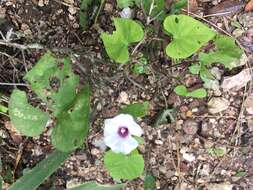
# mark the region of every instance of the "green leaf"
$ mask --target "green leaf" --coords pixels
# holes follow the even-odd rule
[[[155,121],[154,126],[155,127],[159,127],[161,125],[175,122],[176,120],[176,118],[177,114],[175,109],[164,109],[166,110],[162,110],[158,115],[158,116]]]
[[[154,18],[156,18],[161,21],[166,17],[165,2],[164,0],[142,0],[142,2],[138,4],[142,5],[143,3],[143,7],[144,9],[146,14]],[[151,12],[150,13],[151,6],[152,8]],[[152,4],[153,2],[153,6]]]
[[[71,66],[70,58],[61,59],[57,59],[48,51],[37,63],[25,76],[24,79],[29,81],[31,85],[31,88],[43,101],[48,103],[48,106],[52,108],[55,116],[59,115],[63,111],[68,108],[74,99],[76,95],[76,88],[79,83],[79,77],[73,73]]]
[[[178,95],[183,96],[187,96],[188,90],[187,92],[187,88],[183,85],[181,85],[177,86],[174,90],[174,92]]]
[[[18,90],[14,90],[10,98],[9,105],[9,113],[11,121],[14,127],[18,130],[23,134],[27,136],[37,136],[41,134],[44,130],[47,122],[49,120],[49,116],[48,114],[43,112],[39,109],[32,106],[28,104],[25,92]]]
[[[147,65],[148,65],[148,61],[147,60],[145,57],[141,57],[138,61],[138,62],[134,64],[131,68],[132,72],[136,74],[148,74],[149,72],[148,68],[149,69]]]
[[[144,32],[141,26],[136,22],[130,19],[122,18],[114,18],[113,20],[115,25],[116,31],[114,31],[112,35],[106,33],[102,33],[101,35],[106,51],[110,58],[119,63],[125,63],[129,61],[129,55],[128,48],[129,44],[136,42],[138,42],[142,40],[144,36]]]
[[[205,98],[207,95],[207,93],[205,89],[204,88],[200,88],[195,90],[191,92],[189,92],[187,93],[187,97],[200,98]]]
[[[149,102],[145,101],[147,102],[140,103],[136,103],[128,105],[121,110],[121,113],[129,114],[136,118],[139,117],[143,117],[147,115],[150,105]]]
[[[0,190],[2,190],[3,180],[3,179],[0,175]],[[0,174],[2,171],[2,165],[1,156],[0,159]]]
[[[66,152],[73,150],[79,147],[83,144],[85,137],[87,136],[89,123],[89,110],[90,106],[89,102],[90,92],[89,86],[88,85],[82,89],[76,97],[74,101],[72,106],[65,112],[64,112],[57,118],[57,122],[56,125],[53,130],[51,138],[52,138],[52,144],[59,150]]]
[[[89,7],[92,3],[92,0],[82,0],[81,3],[79,14],[79,16],[80,24],[83,30],[87,29],[88,23],[88,11]]]
[[[37,189],[38,186],[43,183],[43,181],[47,178],[60,167],[61,164],[68,158],[69,154],[70,153],[64,153],[57,151],[55,151],[52,153],[46,158],[39,163],[31,170],[9,187],[8,190],[33,190]]]
[[[111,151],[107,151],[105,154],[104,161],[105,166],[111,176],[115,179],[125,179],[130,180],[134,179],[138,177],[143,173],[144,167],[144,160],[142,156],[137,152],[139,151],[134,151],[128,155],[126,155],[119,153],[115,153]]]
[[[208,68],[207,67],[203,62],[200,62],[200,70],[199,75],[200,73],[200,78],[204,81],[211,80],[215,79],[215,78]]]
[[[187,0],[181,0],[177,1],[174,1],[172,5],[171,6],[170,13],[173,14],[179,13],[181,9],[187,6]]]
[[[190,72],[193,74],[199,74],[200,70],[200,67],[202,67],[198,64],[192,64],[189,68]]]
[[[0,156],[0,174],[2,171],[2,161]]]
[[[8,112],[8,108],[5,106],[0,104],[0,112],[5,113],[7,113]]]
[[[237,46],[236,47],[235,41],[233,38],[225,36],[220,35],[215,39],[216,51],[208,53],[201,53],[199,56],[199,61],[206,65],[210,65],[213,63],[219,63],[223,64],[226,68],[231,69],[237,66],[238,66],[236,61],[240,59],[242,55],[243,51]]]
[[[134,0],[117,0],[117,6],[120,8],[124,8],[132,6],[134,2]]]
[[[152,173],[148,173],[150,172],[146,173],[144,181],[144,190],[155,190],[156,184],[156,180],[154,176],[153,177]]]
[[[220,147],[218,148],[212,148],[208,149],[208,153],[212,155],[212,156],[216,156],[221,157],[225,155],[226,153],[226,148]]]
[[[172,58],[177,59],[181,59],[186,58],[190,56],[196,52],[205,44],[209,41],[214,38],[215,34],[215,32],[197,20],[185,15],[173,15],[166,17],[166,18],[164,22],[164,28],[168,33],[172,35],[172,41],[166,48],[166,54]]]
[[[191,92],[188,92],[187,88],[183,85],[178,85],[180,86],[177,86],[174,90],[175,93],[181,96],[189,97],[198,98],[203,98],[207,96],[207,93],[205,89],[204,88],[200,88],[195,90]]]
[[[3,182],[3,180],[1,176],[0,177],[0,190],[2,190]]]
[[[102,185],[98,184],[94,181],[90,181],[92,182],[88,182],[83,184],[76,187],[70,188],[66,190],[120,190],[123,186],[123,184],[109,185],[111,186]]]
[[[246,172],[244,171],[238,171],[235,175],[235,177],[242,177],[246,175]]]
[[[144,137],[133,136],[133,137],[138,143],[139,144],[144,144],[145,142],[143,138]]]

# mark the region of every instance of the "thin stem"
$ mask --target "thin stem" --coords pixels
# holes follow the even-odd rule
[[[98,12],[97,13],[94,21],[94,25],[96,25],[98,18],[102,9],[103,5],[105,1],[106,0],[101,0],[101,1]]]

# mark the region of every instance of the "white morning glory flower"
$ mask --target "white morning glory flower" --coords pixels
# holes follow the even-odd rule
[[[133,117],[131,115],[127,114],[120,114],[115,117],[110,119],[106,119],[104,123],[104,141],[107,146],[110,147],[113,152],[118,153],[128,154],[138,146],[138,142],[132,137],[132,135],[140,137],[143,133],[143,131],[139,125],[135,122]]]

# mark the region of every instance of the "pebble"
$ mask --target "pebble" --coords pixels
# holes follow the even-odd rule
[[[91,151],[91,154],[97,156],[101,153],[100,152],[97,148],[93,148]]]
[[[105,151],[107,147],[106,146],[103,139],[101,138],[102,139],[97,139],[92,142],[93,145],[98,148],[103,152]]]
[[[198,108],[193,108],[192,111],[194,113],[198,112]]]
[[[164,144],[163,143],[163,141],[159,140],[155,140],[155,144],[160,145]]]
[[[197,133],[198,129],[198,123],[195,121],[191,119],[186,120],[183,124],[183,130],[186,134],[191,135],[195,135]]]
[[[71,5],[68,9],[68,10],[71,15],[75,15],[77,12],[76,8],[72,6]]]
[[[104,6],[104,11],[105,11],[109,13],[111,13],[113,10],[113,5],[110,3],[106,3]]]
[[[129,98],[127,93],[124,91],[123,91],[119,94],[118,101],[119,103],[130,104]]]
[[[191,162],[195,161],[196,158],[194,154],[190,153],[183,153],[182,157],[186,160],[186,161]]]

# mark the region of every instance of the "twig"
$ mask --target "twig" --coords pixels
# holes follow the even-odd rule
[[[22,50],[33,49],[45,49],[45,47],[39,44],[30,44],[24,45],[16,43],[4,41],[5,40],[0,40],[0,45],[4,45],[5,46],[17,48]]]
[[[145,88],[143,86],[136,82],[132,79],[130,77],[129,78],[127,74],[125,74],[126,78],[134,85],[138,87],[143,90],[145,90]]]
[[[8,83],[0,82],[0,87],[1,85],[4,86],[28,86],[28,84],[22,83]]]
[[[94,21],[94,25],[96,25],[98,18],[103,7],[105,0],[101,0],[101,2],[97,13]]]
[[[69,4],[63,1],[57,0],[53,0],[56,2],[65,6],[69,7],[73,7],[73,5],[71,4]],[[76,7],[75,8],[75,9],[80,10],[80,8]]]

